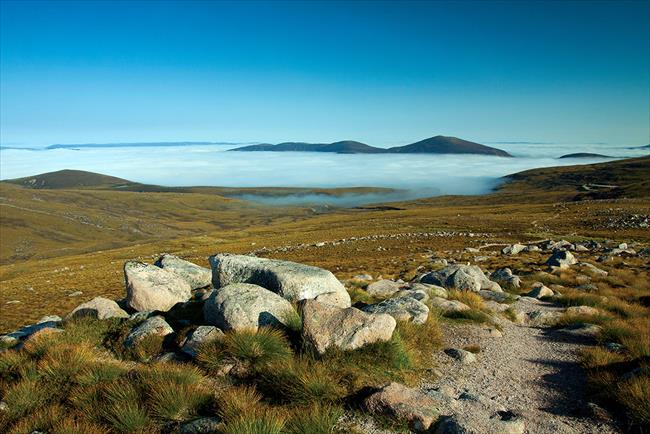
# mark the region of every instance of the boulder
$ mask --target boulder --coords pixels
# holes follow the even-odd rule
[[[220,431],[222,427],[221,419],[218,417],[201,417],[190,421],[182,423],[177,430],[178,434],[212,434]]]
[[[587,315],[591,316],[593,315],[597,315],[601,312],[599,310],[593,307],[589,306],[571,306],[566,309],[566,313],[568,314],[575,315]]]
[[[306,300],[301,303],[302,332],[303,340],[319,354],[323,354],[329,349],[334,347],[344,350],[353,350],[372,343],[390,340],[396,325],[396,321],[392,316],[385,314],[369,314],[353,307],[341,308],[311,300]]]
[[[562,250],[557,250],[550,256],[546,262],[546,265],[553,267],[568,268],[568,267],[577,263],[577,261],[573,254],[568,251]]]
[[[383,279],[376,282],[371,283],[367,286],[366,291],[369,295],[377,297],[383,297],[383,298],[392,296],[395,293],[400,290],[401,285],[393,281],[385,279]]]
[[[421,290],[403,289],[394,294],[393,298],[408,297],[414,298],[414,299],[424,303],[428,301],[429,297],[425,291]]]
[[[476,362],[476,355],[468,351],[461,349],[453,348],[449,348],[444,351],[447,355],[457,360],[463,364],[468,364]]]
[[[376,304],[369,305],[362,308],[363,311],[369,313],[381,313],[390,315],[398,321],[412,322],[416,324],[423,324],[427,321],[429,313],[429,309],[425,304],[410,296],[401,297],[388,299]]]
[[[179,276],[187,282],[193,290],[210,286],[212,277],[212,273],[210,269],[202,267],[190,262],[169,254],[163,254],[156,263],[157,266],[163,269],[171,272]]]
[[[409,284],[408,288],[411,290],[419,290],[423,291],[427,294],[428,298],[437,297],[444,298],[448,298],[448,293],[446,289],[440,286],[424,283],[414,282]]]
[[[608,272],[597,267],[589,263],[585,262],[579,262],[576,266],[583,268],[590,273],[593,274],[601,276],[608,276]]]
[[[583,324],[575,324],[559,330],[566,334],[577,337],[590,338],[597,338],[602,332],[602,327],[594,324],[585,323]]]
[[[412,430],[419,432],[427,431],[438,417],[438,403],[430,397],[416,389],[410,388],[398,383],[393,382],[385,386],[368,396],[364,401],[364,406],[372,413],[378,415],[391,417],[401,421],[407,422]]]
[[[504,254],[511,255],[516,255],[526,249],[526,245],[518,244],[518,243],[506,247],[502,249],[502,253]]]
[[[438,297],[432,297],[429,301],[432,307],[440,310],[444,313],[451,312],[456,312],[470,310],[470,307],[463,303],[459,301],[455,300],[448,300]]]
[[[495,301],[501,303],[508,302],[519,299],[520,297],[519,295],[515,295],[503,292],[498,292],[487,290],[482,290],[477,293],[484,299]]]
[[[546,297],[550,297],[554,295],[554,291],[547,287],[540,282],[537,282],[532,285],[532,290],[526,295],[533,298],[540,299]]]
[[[478,291],[482,289],[497,291],[502,291],[498,283],[489,280],[478,266],[462,265],[448,265],[440,270],[431,272],[424,275],[420,278],[420,283],[432,284],[444,287],[450,289]]]
[[[354,278],[351,278],[355,280],[368,281],[373,280],[373,278],[371,275],[367,274],[358,274],[352,277]]]
[[[528,325],[536,327],[546,327],[555,326],[562,317],[562,312],[556,311],[535,310],[527,313],[528,317],[527,321]]]
[[[223,335],[224,335],[222,331],[216,327],[212,326],[199,326],[188,334],[181,348],[182,351],[192,357],[196,357],[199,347],[203,344],[222,339]]]
[[[525,249],[526,252],[537,252],[541,251],[541,248],[536,245],[528,245]]]
[[[67,317],[70,318],[76,318],[88,316],[101,320],[117,317],[118,318],[128,318],[129,314],[119,307],[119,306],[115,301],[101,297],[97,297],[76,307]]]
[[[191,286],[182,278],[176,274],[153,265],[132,261],[127,261],[124,266],[127,294],[127,305],[137,311],[145,311],[149,310],[168,311],[177,303],[188,301],[191,297]]]
[[[496,270],[490,275],[490,279],[497,282],[501,286],[510,289],[516,289],[520,288],[521,284],[521,280],[518,276],[513,274],[512,269],[505,267]]]
[[[127,348],[131,348],[137,346],[137,344],[146,338],[152,336],[164,337],[175,332],[170,325],[165,320],[162,316],[155,316],[148,319],[139,325],[133,328],[125,338],[124,345]]]
[[[279,295],[260,286],[246,283],[233,283],[215,290],[204,304],[203,312],[206,323],[218,327],[223,330],[242,330],[251,329],[256,330],[262,326],[286,324],[291,315],[297,315],[291,303]]]
[[[292,262],[247,256],[243,255],[217,254],[209,258],[212,269],[212,281],[216,289],[233,283],[247,283],[259,285],[278,294],[292,302],[320,297],[320,302],[333,304],[340,307],[349,307],[351,304],[349,295],[343,286],[330,271],[320,268]]]

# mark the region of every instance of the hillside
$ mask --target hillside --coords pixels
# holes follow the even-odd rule
[[[257,151],[272,152],[322,152],[345,153],[363,153],[367,154],[390,153],[423,153],[446,154],[477,154],[510,157],[511,155],[502,150],[453,137],[437,136],[408,145],[389,148],[380,148],[354,141],[341,141],[328,144],[320,144],[300,142],[287,142],[274,145],[270,144],[252,145],[234,149],[230,151],[238,151],[253,152]]]
[[[8,183],[34,189],[65,189],[88,188],[113,188],[127,184],[131,184],[131,182],[120,178],[86,171],[65,169],[58,171],[45,173],[33,176],[1,181]]]
[[[613,158],[613,157],[595,153],[573,153],[569,154],[565,154],[558,158],[560,159],[573,158]]]
[[[505,151],[454,137],[436,136],[415,143],[399,147],[388,148],[389,153],[425,153],[448,154],[475,154],[492,155],[504,157],[511,157],[511,155]]]

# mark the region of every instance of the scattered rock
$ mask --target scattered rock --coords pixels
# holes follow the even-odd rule
[[[423,324],[427,321],[429,313],[429,309],[425,304],[410,296],[395,298],[388,299],[376,304],[365,306],[362,310],[368,313],[381,313],[390,315],[398,321],[412,322],[416,324]]]
[[[410,428],[415,431],[420,432],[428,430],[438,416],[437,406],[437,402],[430,397],[415,389],[409,388],[401,384],[393,382],[367,397],[364,402],[365,407],[372,413],[392,417],[396,419],[408,422]]]
[[[517,243],[506,247],[502,249],[502,253],[508,255],[516,255],[525,250],[527,246],[520,244]]]
[[[512,269],[505,267],[495,270],[490,276],[490,278],[498,283],[502,287],[510,289],[516,289],[520,288],[521,284],[521,280],[518,276],[513,274]]]
[[[444,351],[447,355],[459,361],[463,364],[468,364],[476,362],[476,355],[468,351],[461,349],[453,348],[449,348]]]
[[[366,289],[366,292],[370,295],[377,297],[390,297],[395,293],[400,290],[401,285],[388,279],[383,279],[376,282],[369,284]]]
[[[192,297],[190,285],[183,279],[176,274],[152,265],[133,261],[129,261],[124,265],[124,269],[127,291],[127,303],[130,308],[139,311],[155,310],[162,311],[168,311],[177,303],[188,301]]]
[[[257,285],[245,283],[235,283],[220,288],[213,292],[204,305],[203,312],[206,323],[216,326],[224,330],[240,330],[251,329],[256,330],[261,326],[286,324],[291,315],[297,315],[291,303],[279,295]]]
[[[438,297],[434,297],[429,300],[429,302],[433,307],[445,312],[456,312],[470,310],[470,307],[463,303],[459,301],[455,300],[448,300]]]
[[[155,265],[163,269],[171,272],[179,276],[188,283],[193,290],[210,286],[212,277],[212,273],[210,269],[202,267],[190,262],[169,254],[163,254],[156,263]]]
[[[573,254],[568,251],[562,250],[558,250],[553,253],[546,262],[546,265],[553,267],[566,268],[577,263],[577,261]]]
[[[292,262],[240,255],[218,254],[209,258],[212,269],[213,285],[217,288],[234,283],[249,283],[258,285],[277,293],[289,301],[296,301],[315,298],[327,294],[331,294],[320,298],[321,302],[332,303],[340,307],[349,307],[351,304],[349,295],[343,286],[330,271],[320,268]]]
[[[498,283],[489,280],[478,266],[462,265],[449,265],[438,271],[433,271],[424,275],[420,279],[420,283],[424,283],[442,286],[448,289],[452,289],[476,291],[483,289],[497,291],[502,291]]]
[[[302,333],[304,340],[319,354],[323,354],[330,348],[335,347],[344,350],[353,350],[372,343],[390,340],[396,325],[396,321],[392,316],[385,314],[369,314],[353,307],[341,308],[311,300],[304,300],[301,305],[301,315],[303,324]]]
[[[68,318],[91,317],[101,320],[117,317],[120,318],[128,318],[129,314],[119,307],[119,306],[115,301],[101,297],[97,297],[76,307],[68,316]]]
[[[222,339],[223,335],[222,331],[216,327],[212,326],[200,326],[188,334],[183,345],[182,344],[181,350],[192,357],[196,357],[198,349],[202,344],[217,340]]]
[[[144,339],[150,336],[158,336],[163,337],[173,333],[174,331],[170,325],[165,320],[162,316],[155,316],[146,320],[146,321],[132,329],[125,339],[124,346],[127,348],[131,348],[135,346]]]
[[[532,285],[532,290],[526,296],[539,299],[546,297],[550,297],[554,295],[553,291],[540,282],[537,282]]]

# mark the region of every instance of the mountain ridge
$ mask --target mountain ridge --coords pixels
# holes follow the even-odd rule
[[[471,154],[490,155],[504,157],[513,157],[507,151],[454,137],[439,135],[406,145],[387,148],[376,147],[357,141],[347,140],[330,143],[285,142],[277,144],[265,144],[245,146],[229,150],[244,152],[321,152],[371,154],[426,153],[437,154]]]

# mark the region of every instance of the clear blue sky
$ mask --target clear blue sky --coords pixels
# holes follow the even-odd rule
[[[650,142],[650,1],[586,2],[347,2],[139,2],[17,2],[1,0],[0,137],[2,144],[32,144],[180,140],[258,141],[355,139],[378,145],[401,144],[438,134],[453,135],[477,141],[522,140],[558,142],[602,142],[637,145]]]

